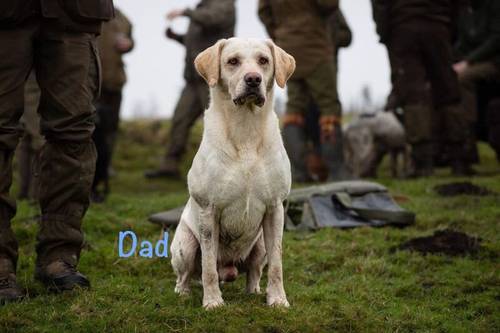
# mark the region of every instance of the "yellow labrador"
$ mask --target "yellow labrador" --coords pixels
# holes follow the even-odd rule
[[[211,104],[205,113],[203,138],[188,175],[188,184],[190,196],[171,245],[172,265],[177,276],[175,291],[182,294],[190,292],[190,279],[201,268],[203,291],[203,305],[207,310],[224,304],[218,281],[232,281],[237,277],[239,267],[247,272],[246,290],[250,293],[260,293],[260,277],[267,260],[268,270],[267,303],[273,306],[289,306],[283,285],[282,260],[282,238],[284,222],[283,202],[290,191],[291,181],[290,163],[283,145],[277,116],[274,111],[273,98],[274,81],[283,88],[295,69],[295,59],[271,41],[234,38],[220,41],[200,54],[195,61],[197,70],[210,86]]]

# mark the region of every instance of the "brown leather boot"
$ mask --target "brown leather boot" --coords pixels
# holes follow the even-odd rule
[[[2,305],[11,302],[17,301],[23,298],[24,294],[20,287],[17,285],[16,280],[15,270],[12,261],[6,258],[0,258],[0,305]]]
[[[62,260],[56,260],[45,266],[37,266],[35,272],[35,279],[44,284],[50,291],[57,292],[72,290],[78,287],[86,289],[90,287],[90,283],[86,276],[82,274],[77,270],[75,265],[66,262]]]

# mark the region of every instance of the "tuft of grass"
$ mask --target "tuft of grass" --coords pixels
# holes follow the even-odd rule
[[[117,245],[118,232],[133,229],[141,240],[155,241],[160,238],[160,229],[147,221],[147,215],[183,204],[188,197],[185,181],[145,181],[141,175],[145,169],[154,167],[163,152],[168,123],[127,122],[123,126],[114,163],[117,175],[112,181],[112,194],[104,205],[92,205],[85,218],[86,245],[82,254],[80,269],[91,278],[92,290],[51,295],[33,280],[34,248],[37,226],[33,219],[38,209],[22,201],[13,225],[20,243],[19,281],[30,296],[21,302],[0,307],[0,332],[262,332],[266,333],[307,332],[500,332],[500,280],[498,261],[500,250],[500,198],[495,196],[441,198],[432,189],[435,185],[464,179],[450,178],[446,170],[440,170],[435,178],[405,181],[390,178],[385,164],[378,181],[389,187],[393,194],[409,198],[403,205],[416,213],[418,220],[415,226],[406,229],[384,228],[364,228],[349,230],[326,229],[313,233],[286,232],[283,244],[285,287],[292,307],[288,310],[265,307],[265,295],[245,295],[243,278],[222,286],[226,306],[208,313],[201,308],[202,287],[194,285],[192,296],[179,297],[173,292],[175,277],[168,259],[118,258]],[[443,228],[452,228],[482,238],[484,249],[476,255],[456,258],[390,250],[408,239],[429,234]],[[482,144],[480,174],[471,181],[500,193],[500,175],[492,151]],[[201,132],[197,125],[183,169],[187,171]]]

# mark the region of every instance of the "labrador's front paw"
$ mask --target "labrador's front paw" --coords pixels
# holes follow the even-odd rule
[[[285,295],[281,296],[269,297],[268,296],[267,301],[268,306],[275,307],[283,307],[287,308],[291,306],[290,305]]]
[[[205,309],[206,310],[211,310],[219,307],[225,304],[222,298],[220,297],[217,298],[213,298],[207,299],[203,301],[203,306]]]

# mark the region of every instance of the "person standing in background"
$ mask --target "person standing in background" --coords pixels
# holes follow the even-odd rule
[[[23,114],[25,83],[33,69],[41,91],[39,109],[42,132],[46,140],[40,153],[39,178],[40,228],[37,236],[35,276],[47,289],[59,292],[79,287],[86,288],[90,286],[89,280],[76,269],[83,244],[82,220],[89,205],[90,191],[95,169],[96,151],[92,138],[95,110],[93,103],[97,97],[100,85],[99,61],[96,37],[100,32],[102,22],[114,17],[113,0],[61,1],[28,1],[2,0],[0,15],[0,39],[2,43],[0,50],[0,304],[22,298],[23,292],[16,280],[16,270],[18,258],[18,243],[10,223],[16,212],[16,203],[9,193],[12,182],[12,166],[14,151],[18,143],[20,119]]]
[[[453,66],[458,76],[461,87],[463,103],[466,112],[469,125],[470,139],[466,148],[475,152],[476,144],[476,135],[472,133],[476,128],[478,117],[478,106],[477,93],[479,86],[491,85],[500,86],[500,1],[492,0],[474,0],[461,14],[458,21],[458,36],[455,48],[458,60]],[[500,138],[500,112],[491,110],[485,118],[489,118],[485,128],[489,130],[490,141],[494,147],[500,147],[500,142],[494,143],[495,133]],[[500,91],[495,97],[499,97]]]
[[[307,136],[311,142],[312,146],[307,156],[307,169],[312,180],[317,181],[325,181],[328,177],[328,170],[321,156],[321,137],[319,125],[319,121],[320,113],[318,107],[312,102],[310,108],[306,115],[306,130]],[[350,47],[352,40],[352,32],[339,6],[339,8],[328,18],[328,28],[334,50],[333,57],[333,63],[335,67],[335,87],[338,97],[338,55],[341,48]]]
[[[310,111],[305,114],[306,128],[306,132],[312,146],[309,150],[307,157],[307,169],[310,176],[314,181],[325,181],[328,177],[328,171],[326,166],[321,157],[321,138],[319,124],[320,113],[318,107],[311,101]],[[338,56],[340,48],[346,48],[350,46],[352,41],[352,32],[339,6],[339,8],[328,18],[328,28],[334,50],[334,57],[333,61],[335,68],[335,79],[337,94],[338,97]]]
[[[453,174],[459,176],[472,174],[467,159],[467,155],[463,148],[466,142],[468,134],[467,115],[461,104],[461,98],[457,75],[452,69],[453,61],[452,36],[458,14],[463,6],[463,0],[372,0],[374,17],[382,43],[386,44],[389,50],[395,93],[404,110],[404,121],[408,141],[412,148],[412,156],[415,169],[411,177],[431,176],[434,170],[434,152],[436,141],[433,125],[438,115],[442,126],[443,139],[448,151]]]
[[[196,121],[208,106],[209,96],[209,91],[205,82],[198,74],[194,66],[194,61],[197,55],[212,45],[220,39],[229,38],[234,36],[236,17],[235,0],[201,0],[195,9],[179,9],[171,11],[167,16],[167,20],[173,20],[179,17],[186,17],[190,19],[189,29],[185,35],[178,35],[169,28],[166,33],[167,37],[184,45],[186,49],[184,76],[186,83],[174,112],[166,152],[158,169],[147,171],[144,176],[151,179],[160,178],[180,178],[180,163],[185,152],[190,131]]]
[[[103,24],[101,35],[99,36],[98,41],[102,71],[102,78],[101,95],[97,102],[98,114],[99,112],[99,107],[102,106],[110,113],[104,116],[108,119],[107,127],[103,129],[106,133],[106,140],[109,150],[109,160],[111,161],[112,154],[114,150],[116,138],[119,126],[120,112],[122,97],[122,91],[127,79],[123,59],[123,55],[133,50],[134,46],[134,42],[132,34],[132,25],[128,18],[115,6],[115,18],[112,20]]]
[[[336,71],[334,63],[334,49],[328,33],[328,19],[338,8],[338,0],[259,0],[259,16],[271,38],[281,47],[291,54],[295,58],[297,65],[296,71],[288,83],[288,101],[283,130],[284,142],[292,164],[292,174],[294,181],[301,182],[310,180],[306,166],[307,140],[305,129],[305,115],[308,111],[311,99],[317,106],[321,115],[319,120],[320,126],[321,155],[327,166],[330,180],[339,180],[347,177],[347,171],[345,167],[342,144],[341,118],[342,112],[337,93],[336,78]]]
[[[97,150],[97,155],[96,170],[92,187],[92,202],[103,202],[109,191],[109,172],[111,168],[113,154],[119,127],[120,111],[122,99],[122,91],[127,79],[123,59],[123,55],[131,51],[134,46],[134,41],[132,35],[132,25],[128,18],[115,6],[115,18],[112,20],[103,24],[102,31],[98,39],[99,53],[101,62],[102,74],[101,94],[96,103],[97,114],[96,125],[93,137]]]

